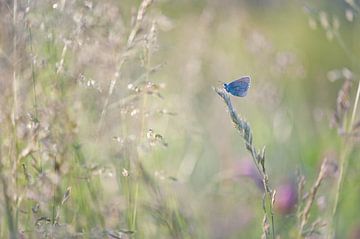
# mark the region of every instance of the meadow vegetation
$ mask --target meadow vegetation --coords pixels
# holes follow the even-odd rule
[[[354,0],[320,1],[249,0],[239,1],[231,0],[219,1],[121,0],[85,1],[71,0],[47,1],[0,0],[0,238],[259,238],[343,238],[360,239],[360,180],[359,145],[360,133],[359,100],[360,96],[359,71],[360,3]],[[222,82],[229,82],[243,75],[251,75],[251,86],[246,97],[232,97],[222,87]]]

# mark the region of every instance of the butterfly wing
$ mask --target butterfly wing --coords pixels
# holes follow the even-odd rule
[[[248,90],[250,86],[250,77],[248,76],[244,76],[246,77],[241,77],[241,78],[230,83],[225,85],[225,90],[229,93],[235,96],[243,97],[246,96]]]

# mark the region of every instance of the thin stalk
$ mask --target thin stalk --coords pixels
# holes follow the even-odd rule
[[[18,53],[17,48],[17,17],[18,1],[14,0],[13,5],[13,67],[13,102],[11,118],[13,138],[13,154],[10,158],[13,163],[12,168],[12,175],[13,173],[12,182],[14,183],[15,191],[15,201],[19,200],[18,199],[18,195],[17,172],[17,160],[19,152],[18,144],[17,131],[18,104],[18,100],[17,93],[18,95],[17,68],[17,57]],[[8,186],[6,184],[5,178],[1,175],[1,179],[3,186],[3,191],[5,199],[6,212],[8,220],[8,225],[11,239],[17,238],[18,208],[18,203],[16,206],[15,219],[12,211],[11,198],[8,194],[7,190]]]
[[[358,86],[355,100],[354,107],[352,113],[350,124],[350,127],[352,127],[354,123],[355,119],[356,112],[360,96],[360,79],[358,82]]]
[[[31,67],[32,79],[33,89],[34,99],[34,103],[35,119],[38,120],[37,100],[36,85],[35,70],[33,57],[34,57],[33,45],[32,36],[31,26],[29,25],[28,24],[29,38],[30,43],[31,61]]]
[[[17,80],[16,67],[17,47],[17,36],[16,31],[17,31],[16,27],[17,23],[17,17],[16,19],[17,13],[17,0],[15,0],[13,4],[13,25],[14,29],[13,44],[13,103],[12,122],[12,123],[15,128],[15,124],[17,112]]]
[[[136,230],[136,224],[137,212],[137,208],[139,189],[139,178],[136,178],[135,187],[135,191],[133,209],[132,215],[131,230],[134,231]],[[144,97],[142,111],[142,118],[141,125],[140,138],[140,142],[142,141],[141,139],[143,138],[144,134],[143,134],[145,126],[145,117],[144,112],[146,104],[147,99],[146,101],[147,96],[145,94]]]
[[[128,45],[130,46],[134,40],[134,38],[139,27],[144,13],[141,13],[141,11],[145,11],[146,8],[151,4],[152,0],[147,0],[143,1],[139,9],[137,22],[130,35],[128,41]],[[144,55],[145,63],[144,61],[145,71],[145,77],[147,83],[149,81],[150,67],[150,60],[151,56],[150,55],[149,46],[146,44],[144,48]],[[144,92],[143,99],[141,125],[140,138],[139,142],[141,142],[144,137],[144,131],[146,127],[145,116],[145,111],[147,103],[147,96],[146,92]],[[133,218],[132,225],[132,230],[135,231],[136,223],[137,212],[137,208],[139,189],[139,180],[137,179],[135,187],[134,204],[133,215],[132,220]],[[142,15],[141,18],[139,21],[139,15]],[[140,160],[138,163],[142,164],[141,163]]]
[[[215,88],[216,93],[223,99],[227,107],[232,121],[235,127],[240,133],[245,142],[246,149],[248,150],[251,155],[253,160],[256,167],[263,179],[264,190],[263,201],[264,218],[263,223],[264,235],[267,239],[269,232],[267,226],[268,220],[270,220],[271,226],[271,230],[272,238],[275,239],[275,229],[273,211],[273,192],[270,187],[268,177],[265,166],[265,148],[258,152],[253,144],[253,140],[252,131],[250,125],[246,121],[241,118],[233,107],[229,94],[223,89],[219,89]]]
[[[137,180],[135,187],[134,204],[133,214],[132,219],[131,231],[135,231],[136,227],[136,223],[137,209],[137,205],[139,189],[139,183]]]
[[[340,157],[340,161],[339,176],[337,181],[336,188],[334,206],[332,212],[332,217],[334,221],[332,230],[330,238],[334,238],[336,231],[337,218],[337,213],[339,206],[339,202],[342,189],[343,186],[344,176],[347,169],[347,161],[346,159],[351,151],[353,145],[349,146],[346,142],[348,141],[345,141],[344,145],[344,149],[343,149]]]
[[[137,179],[136,182],[135,186],[134,205],[132,219],[131,231],[135,231],[136,227],[137,207],[138,200],[139,186],[139,179]],[[144,136],[145,124],[145,111],[147,103],[147,97],[146,92],[143,97],[142,114],[141,125],[140,138],[139,142],[140,141],[141,143]],[[149,62],[149,57],[147,57],[147,61]],[[148,73],[146,77],[148,80]],[[141,163],[140,161],[139,163]]]
[[[335,199],[333,208],[332,212],[333,224],[333,230],[330,235],[330,237],[336,236],[335,235],[336,231],[335,226],[335,221],[337,216],[337,212],[339,207],[339,201],[343,185],[344,178],[346,174],[348,162],[347,163],[347,159],[353,148],[353,144],[345,138],[343,150],[340,157],[340,168],[339,175],[336,188]],[[353,109],[351,118],[350,122],[347,126],[345,137],[349,134],[352,129],[355,120],[357,109],[358,104],[360,96],[360,81],[359,81]]]
[[[121,54],[118,61],[116,75],[110,82],[107,96],[106,97],[101,113],[100,118],[98,125],[97,133],[99,136],[100,130],[101,132],[103,120],[107,110],[109,104],[110,98],[112,95],[116,84],[121,75],[123,65],[125,63],[129,56],[129,54],[126,54],[128,50],[132,48],[134,44],[135,38],[139,32],[140,29],[142,25],[144,17],[145,17],[147,9],[150,7],[153,2],[153,0],[143,0],[140,5],[137,14],[136,20],[134,25],[131,30],[130,34],[129,34],[126,46],[124,50],[124,54]]]

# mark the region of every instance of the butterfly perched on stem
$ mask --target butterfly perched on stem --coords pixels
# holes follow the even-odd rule
[[[228,84],[224,83],[224,89],[229,93],[235,96],[242,97],[246,96],[248,90],[250,86],[251,79],[249,76],[245,76],[233,81],[229,83]]]

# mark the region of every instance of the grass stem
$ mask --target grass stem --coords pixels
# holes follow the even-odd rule
[[[335,195],[335,199],[333,208],[332,213],[332,218],[333,222],[332,229],[330,234],[330,238],[334,238],[335,235],[336,237],[336,227],[337,215],[339,207],[339,203],[341,192],[342,191],[344,178],[346,174],[348,164],[347,159],[353,148],[353,143],[346,138],[344,140],[342,154],[341,152],[340,160],[339,177],[338,177]],[[345,136],[346,137],[351,131],[355,120],[357,109],[358,104],[360,96],[360,82],[359,80],[355,100],[350,122],[347,126]]]
[[[235,127],[240,133],[244,140],[246,148],[249,152],[253,160],[256,167],[263,179],[264,192],[263,201],[264,218],[263,223],[264,234],[265,238],[268,238],[269,231],[267,223],[270,219],[271,226],[271,230],[272,238],[275,239],[275,224],[274,220],[273,209],[274,195],[272,190],[269,185],[268,177],[265,166],[265,148],[259,151],[258,152],[253,144],[253,140],[252,131],[250,125],[238,115],[236,111],[233,107],[229,94],[223,89],[219,89],[215,88],[216,93],[223,99],[228,109],[230,116]]]

